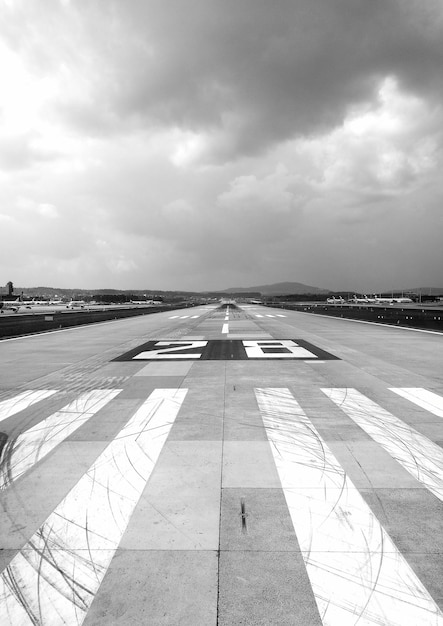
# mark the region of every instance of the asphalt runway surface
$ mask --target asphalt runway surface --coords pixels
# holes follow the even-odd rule
[[[237,625],[443,625],[443,334],[393,327],[257,306],[235,306],[231,303],[160,313],[0,341],[0,625]]]

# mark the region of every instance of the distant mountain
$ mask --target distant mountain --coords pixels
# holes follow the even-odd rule
[[[256,286],[244,288],[230,288],[224,291],[227,293],[258,292],[259,292],[263,295],[272,295],[307,294],[318,294],[316,293],[327,294],[332,293],[331,291],[312,286],[311,286],[296,282],[283,282],[269,285]]]

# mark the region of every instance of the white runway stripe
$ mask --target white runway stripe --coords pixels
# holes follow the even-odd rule
[[[0,422],[19,412],[27,408],[35,403],[47,398],[56,393],[56,390],[38,390],[34,391],[30,390],[21,393],[14,397],[0,402]]]
[[[223,324],[222,330],[222,334],[226,334],[229,333],[229,325],[230,324],[227,323]]]
[[[169,317],[169,319],[176,319],[180,316],[177,315],[176,315]]]
[[[443,500],[443,449],[423,435],[372,401],[356,390],[351,388],[335,388],[321,390],[359,426],[378,443],[415,478],[441,500]]]
[[[266,314],[267,318],[268,317],[274,318],[276,316],[271,314]]]
[[[121,389],[111,390],[98,390],[86,392],[60,410],[29,429],[23,432],[15,439],[7,441],[1,452],[0,461],[0,488],[3,489],[43,458],[53,449],[120,393]]]
[[[390,390],[410,401],[439,417],[443,417],[443,398],[435,393],[422,388],[390,388]]]
[[[277,317],[281,317],[282,318],[286,317],[286,315],[281,314],[277,314]]]
[[[261,318],[264,316],[260,314],[255,314],[256,317]]]
[[[0,581],[0,624],[57,626],[61,624],[80,626],[83,622],[153,469],[186,394],[186,389],[156,389],[111,443],[3,572]]]
[[[401,626],[412,624],[439,626],[443,624],[442,613],[372,512],[288,389],[255,389],[256,396],[290,513],[322,620],[325,626],[378,625]]]

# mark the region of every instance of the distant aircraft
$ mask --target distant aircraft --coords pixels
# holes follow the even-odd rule
[[[413,302],[412,298],[406,297],[384,297],[378,296],[374,293],[373,297],[369,297],[366,295],[360,298],[355,295],[349,299],[349,302],[356,303],[362,303],[369,304],[367,303],[382,304],[409,303]]]
[[[370,301],[366,295],[363,296],[365,297],[357,297],[354,293],[353,297],[348,300],[348,302],[353,303],[359,303],[366,304],[370,302]]]
[[[66,306],[66,308],[72,309],[77,308],[84,308],[84,307],[86,303],[84,300],[75,300],[71,299],[71,300]]]
[[[401,303],[412,303],[413,301],[411,298],[407,297],[393,297],[389,298],[381,297],[377,297],[376,302],[376,303],[380,304],[384,303],[388,304]]]
[[[2,314],[5,310],[12,310],[17,313],[21,305],[20,295],[18,297],[12,300],[4,300],[0,301],[0,310]]]
[[[58,307],[64,307],[63,303],[59,300],[38,300],[34,299],[30,300],[23,300],[22,296],[18,296],[16,299],[0,301],[0,311],[11,310],[17,313],[19,310],[40,311],[44,311],[53,310]]]
[[[339,297],[331,296],[333,297],[327,298],[326,302],[329,304],[344,304],[345,302],[345,301],[341,296]]]

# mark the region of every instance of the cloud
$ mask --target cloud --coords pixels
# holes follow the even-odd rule
[[[351,106],[375,100],[381,81],[387,76],[394,76],[406,90],[425,92],[430,97],[441,97],[442,81],[443,41],[441,30],[443,9],[437,0],[429,0],[425,5],[411,0],[389,2],[356,0],[304,0],[295,4],[290,0],[280,0],[276,6],[249,0],[243,2],[196,0],[192,9],[179,0],[168,3],[133,1],[130,6],[122,0],[110,0],[105,4],[90,1],[87,7],[74,2],[66,5],[23,3],[20,9],[11,12],[7,35],[27,61],[28,68],[36,75],[56,83],[59,95],[52,103],[57,114],[83,133],[121,132],[129,127],[175,127],[206,139],[207,157],[232,158],[262,151],[285,139],[319,133],[342,123]],[[195,145],[191,136],[187,147]]]
[[[138,0],[79,1],[3,2],[0,26],[0,77],[4,88],[0,97],[0,200],[4,246],[0,250],[5,269],[41,283],[44,277],[99,286],[104,282],[193,288],[218,287],[243,281],[261,283],[291,279],[327,286],[328,280],[358,288],[353,278],[387,275],[386,267],[412,272],[405,250],[414,250],[415,266],[428,273],[441,262],[435,235],[442,195],[439,173],[442,165],[443,9],[440,0],[371,0],[278,0],[277,4],[248,0],[195,0],[191,7],[182,1]],[[12,262],[12,251],[19,241],[27,253]],[[417,247],[414,232],[430,246]]]
[[[350,113],[341,126],[322,136],[296,141],[294,146],[299,155],[311,161],[316,174],[316,183],[322,192],[348,191],[366,198],[379,198],[396,194],[403,195],[414,185],[418,184],[440,166],[442,152],[442,133],[443,107],[432,107],[424,99],[400,91],[397,82],[388,77],[380,87],[377,102],[370,106],[365,106]]]

